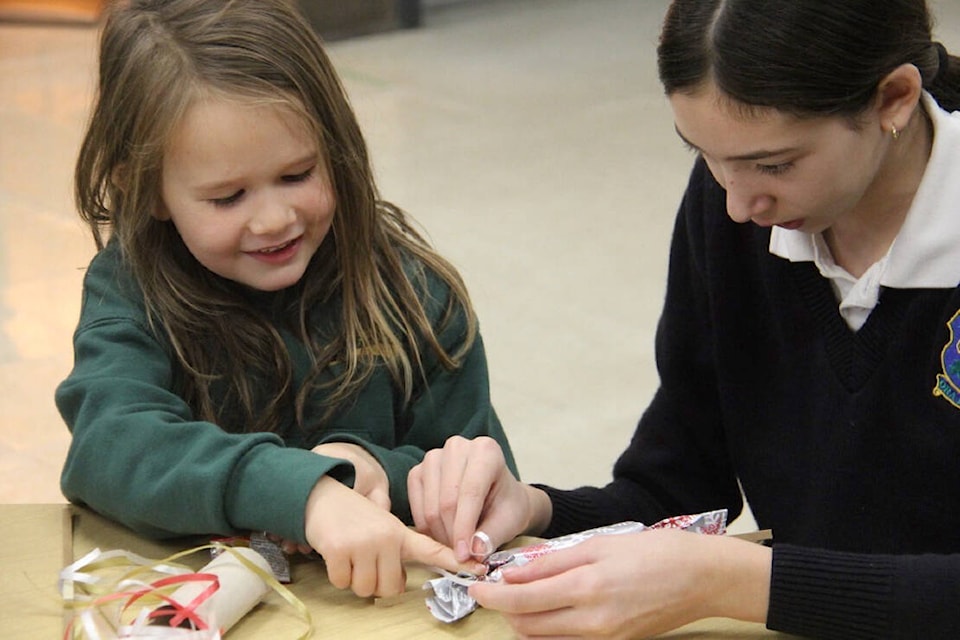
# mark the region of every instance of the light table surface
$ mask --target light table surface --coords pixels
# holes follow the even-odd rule
[[[20,640],[63,638],[66,616],[56,585],[60,570],[96,547],[103,551],[122,549],[157,560],[202,543],[202,539],[158,542],[145,539],[125,528],[84,509],[61,504],[33,505],[0,503],[0,637]],[[363,599],[329,585],[321,561],[303,559],[293,561],[291,591],[309,608],[313,620],[314,638],[387,639],[446,639],[473,638],[490,640],[514,638],[504,619],[496,612],[480,609],[459,622],[448,625],[433,619],[421,598],[405,598],[393,607],[376,606],[372,599]],[[298,612],[273,591],[261,603],[226,634],[227,640],[263,639],[280,640],[299,638],[307,628]],[[789,638],[758,625],[723,619],[707,619],[684,627],[660,637],[676,640],[739,640]],[[424,568],[408,568],[408,590],[418,589],[424,581],[437,576]],[[184,559],[182,563],[198,568],[206,563],[203,552]]]

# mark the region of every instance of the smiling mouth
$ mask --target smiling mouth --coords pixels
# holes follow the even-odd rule
[[[299,240],[299,238],[295,238],[282,244],[267,248],[258,250],[253,253],[266,254],[268,255],[279,252],[284,250],[291,246]]]

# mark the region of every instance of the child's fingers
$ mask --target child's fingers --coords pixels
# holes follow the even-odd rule
[[[377,589],[378,579],[378,558],[374,555],[366,553],[361,553],[354,556],[352,561],[350,589],[358,596],[363,597],[369,597],[374,595]]]
[[[396,595],[404,592],[406,587],[406,575],[400,558],[392,553],[388,554],[381,553],[378,560],[378,570],[376,595],[380,597],[387,597]]]
[[[351,587],[352,579],[352,567],[349,558],[325,556],[324,559],[328,578],[331,584],[340,589],[345,589]]]
[[[390,511],[391,505],[391,501],[389,495],[389,491],[383,488],[376,488],[368,493],[366,497],[383,510]]]
[[[417,562],[429,566],[439,567],[454,573],[461,571],[478,574],[485,572],[485,567],[481,563],[470,561],[463,563],[458,562],[453,550],[427,536],[408,528],[405,535],[402,552],[402,560],[406,562]]]

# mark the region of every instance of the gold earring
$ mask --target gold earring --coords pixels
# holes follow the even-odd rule
[[[892,125],[891,123],[891,133],[892,137],[894,140],[898,140],[900,136],[900,132],[893,123]]]

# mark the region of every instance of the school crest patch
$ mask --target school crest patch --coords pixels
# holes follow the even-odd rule
[[[933,395],[942,397],[960,410],[960,309],[947,325],[950,332],[950,336],[941,354],[942,373],[937,375],[935,386],[933,390]]]

